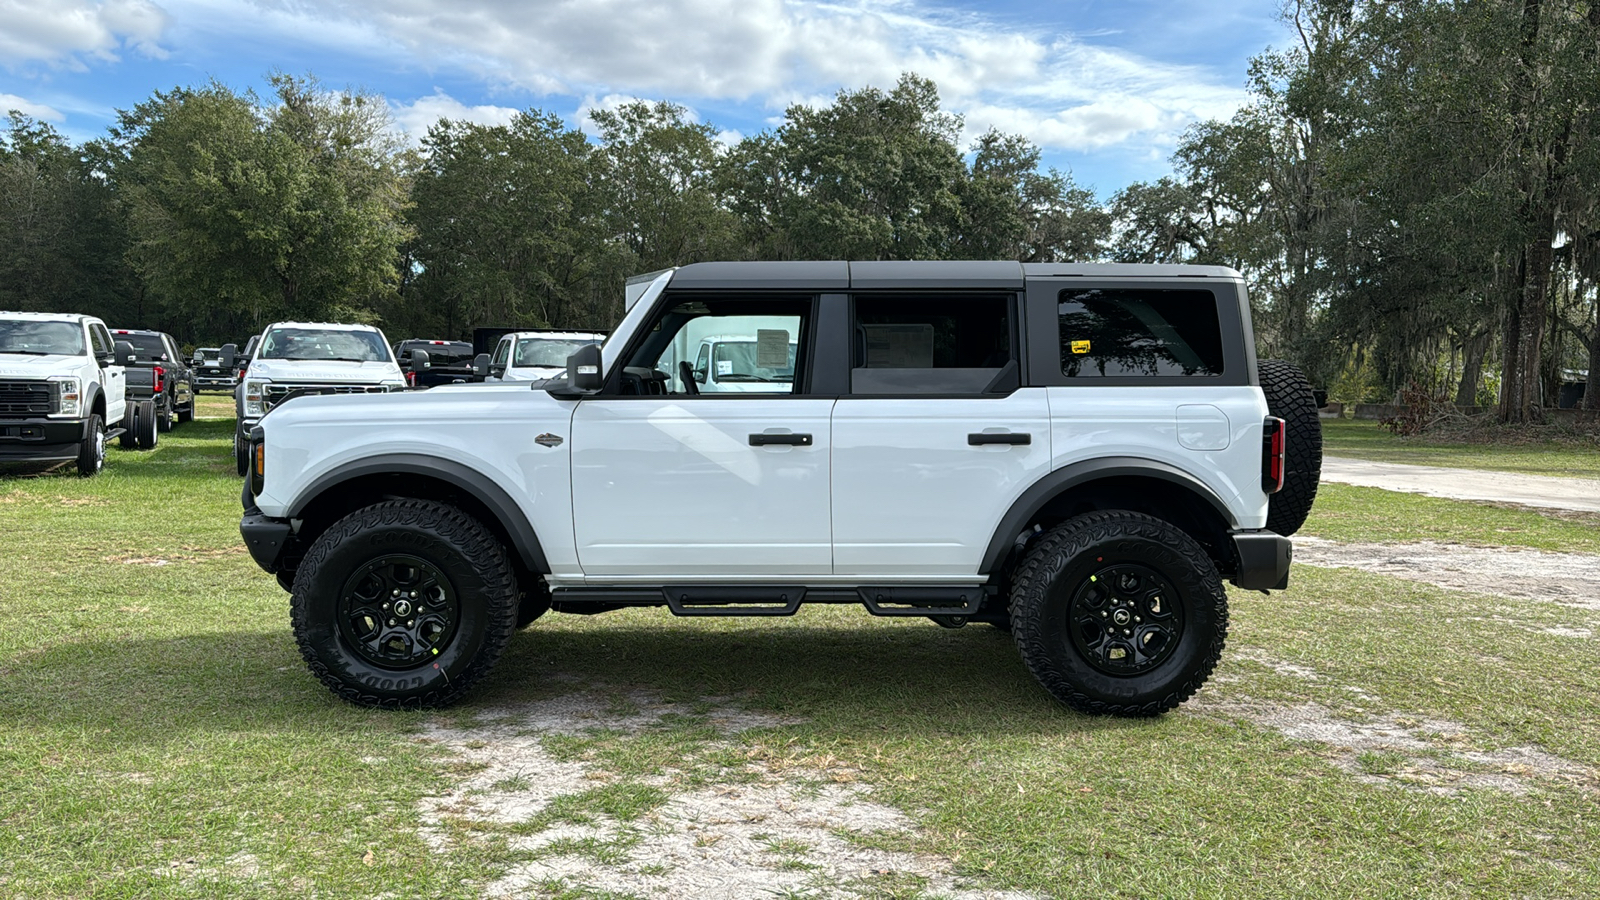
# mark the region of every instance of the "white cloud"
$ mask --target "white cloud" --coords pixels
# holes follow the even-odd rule
[[[56,122],[63,122],[66,117],[60,110],[48,105],[33,102],[14,94],[0,92],[0,115],[4,115],[14,110],[34,119]]]
[[[390,101],[391,115],[395,124],[411,143],[419,142],[440,118],[486,125],[504,125],[510,123],[519,110],[511,108],[489,105],[468,106],[436,88],[434,94],[419,98],[408,104]]]
[[[144,0],[0,0],[0,21],[6,23],[0,29],[0,63],[12,68],[24,63],[39,62],[80,70],[85,68],[84,56],[115,62],[122,47],[132,47],[147,56],[162,58],[167,54],[158,43],[170,20],[159,6]]]
[[[1003,27],[978,16],[935,10],[907,0],[668,0],[646,4],[628,0],[455,0],[447,5],[430,0],[343,0],[328,12],[363,24],[429,64],[464,68],[498,85],[544,94],[733,100],[778,109],[792,103],[827,103],[839,87],[890,86],[903,72],[914,71],[937,82],[948,108],[965,113],[971,135],[993,126],[1021,133],[1050,150],[1092,150],[1130,141],[1170,143],[1189,121],[1229,113],[1245,98],[1242,89],[1218,85],[1208,70],[1161,63],[1073,38]]]

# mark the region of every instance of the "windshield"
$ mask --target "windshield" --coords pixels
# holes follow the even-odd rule
[[[599,343],[593,339],[575,339],[527,338],[518,341],[513,364],[514,367],[565,367],[568,357],[582,347]]]
[[[116,332],[113,336],[115,340],[125,341],[133,345],[136,360],[151,361],[165,360],[166,348],[160,336],[156,334],[135,334]]]
[[[353,331],[306,328],[273,328],[266,333],[254,358],[260,359],[366,361],[391,362],[392,357],[380,334],[374,331]]]
[[[756,341],[741,342],[719,342],[715,344],[712,356],[714,380],[721,382],[742,381],[793,382],[796,344],[788,344],[787,365],[781,368],[757,366],[758,346]]]
[[[39,355],[82,355],[85,351],[82,327],[74,323],[0,320],[0,353]]]

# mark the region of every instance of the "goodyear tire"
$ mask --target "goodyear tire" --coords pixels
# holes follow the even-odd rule
[[[1213,670],[1224,646],[1228,620],[1226,593],[1215,566],[1200,545],[1174,525],[1144,514],[1124,511],[1088,512],[1065,522],[1035,540],[1014,576],[1010,610],[1011,633],[1029,670],[1050,693],[1067,706],[1084,713],[1138,717],[1153,716],[1176,707],[1200,688]]]
[[[1287,537],[1295,534],[1304,523],[1314,503],[1319,484],[1322,453],[1322,438],[1315,397],[1306,378],[1298,367],[1280,360],[1263,360],[1258,365],[1258,379],[1271,415],[1283,419],[1286,425],[1284,488],[1269,497],[1267,529]]]
[[[515,580],[502,547],[480,523],[451,506],[431,501],[397,500],[374,504],[344,517],[319,536],[296,570],[291,601],[291,623],[299,648],[313,674],[337,695],[358,705],[398,708],[440,707],[457,701],[495,665],[515,629],[518,595]]]

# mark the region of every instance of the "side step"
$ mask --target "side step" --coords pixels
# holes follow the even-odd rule
[[[783,587],[763,586],[755,587],[718,585],[714,586],[676,586],[663,588],[663,594],[672,613],[678,616],[791,616],[797,612],[806,593],[805,587]]]
[[[984,587],[980,585],[952,587],[902,586],[863,587],[857,588],[857,594],[870,613],[877,616],[968,616],[977,613],[985,597]]]

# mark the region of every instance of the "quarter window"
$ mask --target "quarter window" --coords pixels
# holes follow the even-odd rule
[[[1075,378],[1222,375],[1225,364],[1216,297],[1211,291],[1172,289],[1083,289],[1063,291],[1059,296],[1058,313],[1061,368],[1064,375]]]

